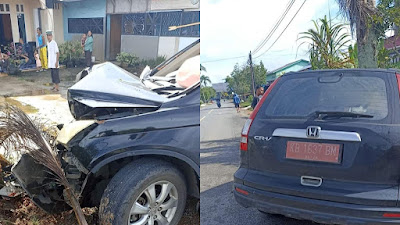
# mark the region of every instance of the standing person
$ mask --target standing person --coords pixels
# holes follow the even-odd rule
[[[257,86],[256,89],[256,95],[253,99],[251,106],[254,109],[258,103],[261,99],[264,93],[264,87],[262,86]]]
[[[0,72],[8,73],[6,72],[8,72],[9,62],[9,57],[8,55],[1,52],[1,48],[0,50]]]
[[[87,34],[87,36],[84,47],[86,63],[86,66],[91,67],[91,62],[93,47],[93,41],[92,32],[89,30]]]
[[[85,42],[87,37],[85,33],[82,35],[81,41],[81,45],[83,49],[85,46]]]
[[[241,101],[239,96],[236,94],[235,94],[233,98],[233,99],[235,105],[235,109],[236,107],[237,112],[240,112],[240,101]]]
[[[42,71],[40,58],[39,55],[38,51],[36,50],[35,49],[35,53],[34,55],[36,62],[36,68],[37,68],[36,72]]]
[[[55,86],[51,89],[57,92],[59,91],[59,85],[60,81],[59,74],[59,51],[57,43],[53,40],[52,31],[46,31],[47,38],[48,42],[48,66],[51,70],[51,71],[52,82]]]
[[[37,48],[39,52],[39,57],[41,62],[42,68],[46,70],[48,68],[47,61],[47,50],[44,36],[40,27],[38,27],[37,30],[37,36],[38,48]]]

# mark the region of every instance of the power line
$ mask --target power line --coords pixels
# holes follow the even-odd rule
[[[236,59],[240,58],[247,57],[246,55],[242,56],[239,56],[227,58],[218,59],[214,60],[212,60],[201,62],[202,64],[207,63],[211,63],[216,62],[229,60]]]
[[[253,55],[255,55],[269,40],[280,25],[283,20],[286,16],[289,11],[293,5],[295,1],[296,0],[291,0],[286,7],[285,11],[283,13],[276,23],[275,24],[275,25],[265,38],[264,40],[260,42],[258,46],[253,50]]]
[[[241,56],[237,56],[226,58],[215,59],[202,62],[201,62],[202,64],[207,63],[211,63],[216,62],[229,60],[241,58],[248,57],[248,55],[245,55]],[[287,49],[279,49],[281,50],[271,51],[274,52],[278,52],[287,51]],[[279,55],[279,54],[276,56],[281,56],[283,55]],[[289,54],[283,54],[286,55],[291,55]]]
[[[258,56],[256,57],[253,58],[256,59],[260,57],[270,50],[279,39],[285,31],[289,26],[294,19],[297,15],[301,9],[304,5],[307,0],[304,0],[304,1],[300,7],[296,12],[295,14],[284,29],[277,38],[268,49]]]

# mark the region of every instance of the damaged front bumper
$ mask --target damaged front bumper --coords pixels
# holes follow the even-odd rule
[[[69,205],[65,202],[63,196],[63,192],[64,188],[59,184],[54,176],[50,172],[47,168],[42,165],[37,163],[30,155],[24,154],[18,162],[18,163],[14,165],[12,169],[12,173],[18,182],[21,186],[27,193],[35,204],[47,212],[52,213],[58,213],[70,209]]]
[[[34,203],[47,212],[52,213],[58,213],[70,209],[70,207],[66,202],[64,196],[64,188],[58,181],[54,175],[44,166],[36,162],[31,156],[24,154],[18,162],[12,167],[11,171],[16,180],[19,184],[26,192],[30,197]],[[93,120],[87,120],[85,121],[75,121],[69,124],[64,125],[57,137],[58,154],[65,174],[76,195],[79,196],[82,183],[88,172],[88,171],[71,152],[66,149],[69,142],[75,138],[82,138],[81,136],[86,134],[85,130],[90,130],[98,124]]]

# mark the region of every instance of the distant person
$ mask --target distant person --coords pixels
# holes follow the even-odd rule
[[[48,66],[51,70],[51,74],[52,82],[54,86],[51,90],[53,90],[57,92],[59,91],[59,85],[60,81],[59,74],[59,50],[58,46],[56,42],[53,38],[52,31],[46,31],[47,38],[48,42],[48,48],[47,46],[48,54]]]
[[[262,86],[257,86],[256,91],[256,95],[253,99],[251,106],[254,109],[258,103],[261,99],[264,93],[264,87]]]
[[[42,69],[46,69],[45,70],[48,68],[47,61],[47,49],[45,40],[44,36],[40,27],[38,27],[37,30],[37,39],[38,45],[37,49],[39,54],[40,62],[41,60]]]
[[[35,50],[35,54],[34,55],[36,63],[36,68],[37,68],[36,72],[42,71],[40,57],[38,51],[39,50]]]
[[[9,57],[8,55],[1,52],[1,48],[0,51],[0,72],[6,73],[8,72],[9,62]]]
[[[87,37],[85,33],[82,35],[81,41],[81,45],[83,49],[85,46],[85,44]]]
[[[86,63],[86,66],[91,67],[92,56],[93,46],[93,39],[92,32],[89,30],[87,34],[87,37],[85,41],[84,47]]]
[[[22,52],[20,55],[21,58],[23,58],[23,61],[20,66],[21,69],[28,67],[30,67],[28,66],[35,63],[34,60],[34,55],[33,50],[30,44],[24,42],[22,38],[20,38],[19,43],[21,44],[22,48]]]
[[[235,107],[238,113],[239,111],[240,113],[240,101],[241,101],[239,96],[236,94],[235,94],[233,98],[233,101],[235,105]]]
[[[271,84],[267,83],[262,87],[264,88],[264,92],[266,92],[268,89],[270,85]]]

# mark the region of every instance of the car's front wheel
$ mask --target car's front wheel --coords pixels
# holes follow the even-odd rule
[[[136,161],[129,164],[120,170],[112,179],[105,190],[101,202],[99,212],[100,225],[151,225],[155,224],[160,225],[169,224],[174,225],[178,223],[184,211],[186,199],[186,187],[184,178],[181,172],[167,162],[156,160],[144,159],[146,160]]]

